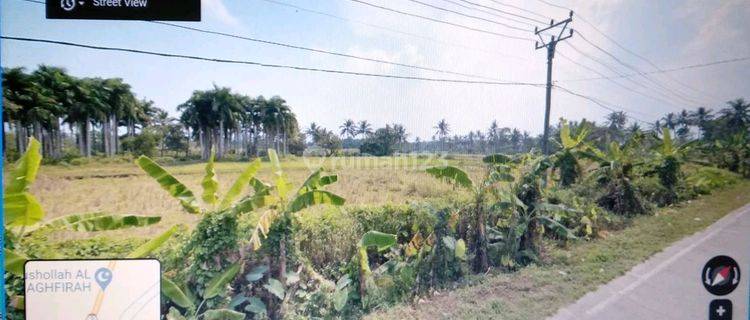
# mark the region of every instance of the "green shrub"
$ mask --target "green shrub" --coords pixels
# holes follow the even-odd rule
[[[123,150],[131,153],[137,155],[143,155],[151,157],[156,153],[156,149],[159,143],[160,136],[157,134],[147,130],[135,136],[126,137],[121,139],[121,143]]]
[[[700,167],[695,170],[687,174],[686,180],[687,184],[700,194],[710,194],[712,191],[739,182],[739,175],[726,170],[713,167]]]

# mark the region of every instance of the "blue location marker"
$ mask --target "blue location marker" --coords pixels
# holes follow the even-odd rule
[[[94,277],[97,283],[98,283],[102,290],[105,290],[112,280],[112,271],[107,268],[99,268],[95,273]]]

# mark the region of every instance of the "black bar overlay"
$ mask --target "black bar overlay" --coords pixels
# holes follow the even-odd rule
[[[201,21],[201,0],[46,0],[46,19],[84,19],[107,20],[151,20],[174,21]]]

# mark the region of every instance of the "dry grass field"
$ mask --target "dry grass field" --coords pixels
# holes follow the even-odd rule
[[[36,182],[30,190],[38,197],[46,212],[46,219],[74,213],[101,212],[124,214],[157,215],[162,216],[162,222],[149,228],[117,231],[108,235],[113,236],[151,236],[176,223],[192,225],[198,221],[198,216],[184,213],[179,204],[132,162],[105,163],[93,162],[78,166],[45,165],[41,168]],[[431,157],[402,156],[394,157],[290,158],[282,162],[283,169],[293,183],[300,184],[313,169],[320,167],[339,175],[339,182],[328,189],[342,196],[347,200],[347,205],[373,205],[389,203],[399,204],[417,200],[443,198],[457,191],[425,174],[424,169],[430,166],[445,164],[455,165],[465,169],[476,178],[482,174],[481,158],[464,156],[442,159]],[[200,183],[204,173],[204,163],[163,165],[199,196],[202,189]],[[218,162],[215,167],[222,190],[227,190],[246,164],[242,162]],[[271,175],[268,162],[264,162],[258,178],[268,182]]]

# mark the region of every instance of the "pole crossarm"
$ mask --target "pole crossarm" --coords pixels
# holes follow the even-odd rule
[[[540,49],[551,45],[554,46],[557,42],[565,40],[573,36],[573,32],[574,32],[572,28],[568,30],[568,26],[572,21],[573,15],[573,11],[570,11],[569,16],[567,19],[560,21],[556,23],[554,19],[550,20],[550,25],[539,30],[539,27],[535,27],[534,34],[538,36],[540,41],[535,42],[535,49]],[[551,36],[550,42],[545,42],[541,35],[544,32],[558,27],[562,26],[557,36]],[[570,31],[566,34],[568,35],[563,36],[566,30]]]

